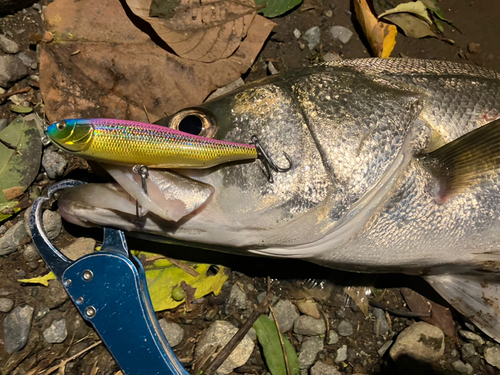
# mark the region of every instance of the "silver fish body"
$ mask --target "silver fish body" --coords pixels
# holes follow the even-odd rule
[[[445,62],[408,59],[362,59],[343,61],[268,78],[197,107],[204,115],[209,114],[216,129],[215,138],[243,144],[256,134],[275,161],[286,165],[284,150],[294,163],[291,172],[275,174],[275,183],[268,183],[258,163],[241,163],[200,171],[188,170],[180,172],[193,183],[211,187],[213,194],[205,201],[184,203],[195,208],[176,224],[152,213],[140,221],[115,209],[94,207],[85,197],[87,185],[63,193],[59,204],[64,216],[69,220],[84,225],[108,225],[170,238],[174,241],[202,247],[282,257],[301,258],[333,268],[364,272],[400,272],[423,275],[449,301],[495,339],[500,340],[499,306],[500,226],[500,180],[496,164],[490,169],[487,177],[471,181],[465,188],[443,192],[443,180],[430,167],[423,156],[495,120],[500,117],[500,76],[495,72],[471,66]],[[164,120],[164,124],[178,123],[183,111]],[[194,199],[206,199],[206,194]],[[140,201],[141,196],[130,194]]]

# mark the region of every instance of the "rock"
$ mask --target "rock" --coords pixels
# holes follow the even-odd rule
[[[17,250],[22,239],[24,239],[27,235],[26,229],[23,221],[18,221],[14,226],[7,230],[3,237],[0,240],[0,255],[6,255],[11,253]]]
[[[335,363],[340,363],[346,360],[347,358],[347,347],[346,345],[342,345],[342,347],[337,350],[337,354],[335,359]]]
[[[378,335],[382,335],[384,336],[388,334],[390,329],[389,325],[386,318],[385,313],[382,309],[377,308],[373,308],[372,314],[374,315],[376,319],[373,323],[373,329],[375,334]]]
[[[294,323],[294,333],[310,336],[323,335],[326,331],[326,327],[325,323],[323,319],[316,319],[306,315],[302,315],[297,318]]]
[[[340,309],[336,310],[335,314],[338,319],[344,319],[346,316],[346,312],[345,307],[341,307]]]
[[[329,339],[328,343],[329,345],[336,344],[339,340],[339,336],[332,328],[329,333]]]
[[[251,327],[248,332],[247,335],[252,341],[256,341],[257,339],[257,337],[255,329],[252,327]]]
[[[437,327],[424,322],[419,322],[413,324],[401,332],[397,338],[389,353],[391,357],[394,361],[401,357],[404,359],[409,358],[423,362],[432,362],[436,361],[442,357],[444,353],[444,333]]]
[[[246,307],[246,302],[247,300],[245,292],[240,288],[238,284],[234,284],[231,289],[228,301],[226,306],[226,310],[228,309],[227,308],[232,306],[236,308],[238,310],[244,310]]]
[[[38,312],[36,314],[34,319],[35,321],[39,321],[43,319],[50,311],[50,310],[48,307],[44,306],[42,306]]]
[[[390,341],[387,341],[379,348],[377,352],[380,357],[383,357],[386,352],[393,343],[393,340],[388,340]]]
[[[485,348],[484,353],[484,357],[487,363],[497,368],[498,369],[500,369],[500,347],[496,346],[491,347]]]
[[[467,48],[469,52],[469,53],[473,54],[477,54],[482,52],[482,49],[480,43],[470,42]]]
[[[36,61],[35,58],[36,57],[32,57],[23,52],[22,52],[17,55],[17,56],[22,62],[25,66],[30,67]]]
[[[315,360],[318,353],[323,350],[323,340],[317,336],[313,336],[308,339],[302,343],[302,347],[298,356],[299,362],[299,366],[301,370],[306,370],[312,366]]]
[[[42,217],[42,222],[46,233],[49,239],[53,240],[59,235],[62,229],[62,220],[60,215],[56,212],[48,210],[44,210]],[[30,207],[24,212],[25,226],[27,233],[31,238],[31,232],[29,228],[29,218],[31,211],[32,207]]]
[[[0,225],[0,235],[4,234],[7,230],[6,226],[4,225]],[[2,129],[0,124],[0,126],[0,132]],[[1,119],[0,122],[2,121]]]
[[[195,359],[200,358],[210,346],[218,346],[223,347],[234,335],[239,330],[230,323],[230,322],[219,320],[211,324],[209,328],[202,334],[196,346],[195,353]],[[249,337],[245,336],[228,358],[226,359],[216,372],[217,374],[222,375],[229,374],[233,369],[241,366],[247,362],[254,348],[254,343]]]
[[[344,337],[351,336],[354,332],[352,324],[344,320],[340,322],[337,329],[339,335]]]
[[[478,334],[468,331],[464,330],[459,330],[459,335],[465,338],[470,341],[474,342],[474,344],[480,346],[484,345],[485,342],[484,341]]]
[[[297,308],[291,301],[287,300],[279,300],[273,308],[275,313],[278,324],[282,333],[286,333],[292,329],[295,321],[300,315]],[[272,314],[270,314],[268,318],[273,319]]]
[[[160,319],[159,322],[161,328],[170,346],[174,347],[180,344],[183,338],[184,332],[183,328],[178,324],[174,322],[169,321],[165,319]]]
[[[35,245],[31,243],[27,245],[22,254],[26,262],[39,261],[37,260],[41,259],[40,255]]]
[[[61,343],[67,338],[66,319],[62,318],[53,321],[50,326],[43,331],[43,336],[46,342],[51,343]]]
[[[461,360],[458,360],[451,363],[452,367],[458,372],[462,374],[468,374],[468,370],[469,371],[467,367]]]
[[[47,175],[50,179],[55,179],[63,174],[64,171],[67,164],[67,160],[57,152],[49,149],[46,149],[43,154],[42,161],[42,165],[44,168]]]
[[[95,249],[96,241],[92,238],[86,238],[82,237],[77,239],[70,245],[62,249],[61,252],[67,257],[72,260],[76,260],[85,255],[92,253]]]
[[[318,26],[314,26],[306,31],[303,36],[303,39],[307,41],[308,42],[308,46],[311,51],[317,46],[320,44],[320,29]]]
[[[466,343],[461,346],[462,357],[463,359],[467,359],[472,357],[476,355],[477,353],[473,343]]]
[[[280,73],[279,72],[272,62],[273,61],[269,61],[267,64],[267,68],[268,72],[272,75]]]
[[[4,319],[3,326],[4,337],[3,338],[5,349],[7,353],[11,354],[20,350],[26,345],[30,331],[34,308],[28,305],[21,306],[23,307],[18,306]]]
[[[6,88],[10,87],[14,83],[19,80],[29,75],[28,67],[24,65],[20,59],[15,56],[9,55],[0,56],[0,86]]]
[[[326,62],[341,61],[342,59],[339,54],[329,52],[324,55],[323,56],[323,61]]]
[[[301,30],[295,29],[294,28],[293,34],[296,39],[299,39],[302,35],[303,34],[299,31]]]
[[[14,302],[12,299],[0,297],[0,312],[6,313],[10,311],[12,308],[14,304]]]
[[[227,93],[233,91],[239,87],[244,85],[245,83],[241,77],[236,80],[232,82],[225,86],[219,88],[212,93],[206,100],[207,101],[214,99]]]
[[[332,10],[326,10],[325,9],[324,14],[327,18],[331,18],[333,15],[333,14]]]
[[[314,365],[310,370],[310,375],[341,375],[341,374],[334,366],[326,364],[326,363],[317,361]]]
[[[354,33],[347,28],[342,26],[334,26],[330,29],[330,33],[333,39],[338,40],[339,40],[344,44],[348,43],[353,34]]]
[[[297,302],[297,306],[300,312],[303,314],[307,315],[316,319],[321,319],[321,315],[319,311],[318,305],[315,301],[310,299],[305,299],[307,300],[300,300]]]
[[[19,47],[17,43],[4,35],[0,35],[0,48],[3,52],[11,54],[15,54],[19,52]]]
[[[44,296],[43,300],[45,304],[49,309],[53,309],[58,307],[61,305],[69,298],[62,284],[57,280],[50,280],[48,287],[44,289]]]

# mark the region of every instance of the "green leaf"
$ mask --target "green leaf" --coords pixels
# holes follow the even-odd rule
[[[268,367],[272,375],[287,375],[286,366],[283,352],[279,337],[278,331],[275,322],[263,314],[256,321],[253,326],[256,331],[258,340],[262,347],[265,360]],[[299,363],[297,355],[294,348],[287,337],[283,336],[283,338],[290,370],[290,375],[299,375]]]
[[[10,202],[6,202],[0,203],[0,222],[2,222],[21,210],[21,208],[17,207],[17,206],[19,202],[17,201],[8,201]]]
[[[28,107],[13,105],[11,105],[10,110],[13,112],[21,114],[27,114],[32,112],[34,108]]]
[[[195,289],[194,299],[198,299],[210,293],[219,294],[223,285],[228,278],[226,268],[222,266],[218,266],[218,272],[214,275],[208,273],[211,264],[205,264],[189,263],[189,265],[199,273],[199,276],[192,276],[176,266],[166,259],[162,258],[158,259],[158,255],[144,252],[132,252],[136,256],[146,254],[146,262],[145,269],[148,288],[155,312],[174,308],[183,303],[184,298],[179,298],[179,294],[177,288],[183,281]],[[153,259],[153,261],[148,261],[148,258]]]
[[[298,5],[303,1],[301,0],[255,0],[255,3],[258,9],[260,4],[264,4],[267,6],[257,12],[262,14],[266,17],[271,18],[281,15],[289,11]]]
[[[420,38],[429,36],[433,37],[437,37],[436,35],[428,23],[410,14],[406,13],[396,13],[394,14],[390,14],[384,17],[385,20],[387,20],[401,28],[407,37]]]
[[[433,23],[427,11],[427,6],[419,0],[419,1],[400,4],[394,8],[384,12],[378,16],[379,19],[391,14],[402,13],[408,14],[412,14],[421,19],[425,21],[430,25]]]
[[[42,145],[39,132],[34,121],[26,121],[20,116],[0,132],[0,203],[8,201],[7,200],[2,190],[20,186],[25,190],[32,183],[39,171],[42,152]]]

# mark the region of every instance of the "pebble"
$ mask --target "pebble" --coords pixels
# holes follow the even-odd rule
[[[346,360],[347,358],[347,347],[346,345],[342,345],[342,347],[337,350],[337,354],[335,359],[335,363],[340,363]]]
[[[4,334],[3,339],[6,352],[11,354],[20,350],[26,345],[30,331],[34,308],[28,305],[16,307],[4,320],[3,325],[3,330]]]
[[[12,308],[14,304],[14,302],[12,299],[0,297],[0,312],[6,313],[10,311]]]
[[[42,10],[42,6],[38,3],[36,3],[32,6],[36,11],[41,12]]]
[[[0,240],[0,255],[6,255],[11,253],[17,250],[22,239],[24,239],[27,235],[26,229],[23,221],[17,222],[14,226],[7,230],[3,237]]]
[[[324,15],[329,18],[330,18],[334,15],[333,14],[332,10],[326,10],[325,12],[324,10]]]
[[[471,54],[477,54],[482,52],[482,49],[480,43],[471,42],[471,44],[470,42],[467,48],[468,50]]]
[[[160,319],[159,322],[161,328],[170,346],[174,347],[180,344],[182,340],[184,335],[184,331],[182,327],[178,324],[174,322],[169,321],[165,319]]]
[[[373,308],[372,313],[375,317],[376,319],[373,323],[373,329],[375,334],[384,336],[388,334],[390,330],[390,328],[386,318],[385,313],[382,309],[377,308]]]
[[[417,322],[408,327],[399,334],[389,353],[392,359],[395,361],[400,357],[408,356],[420,361],[427,362],[432,362],[436,361],[442,357],[444,353],[444,333],[437,327],[424,322]]]
[[[341,375],[341,373],[334,366],[326,364],[326,363],[318,361],[314,365],[310,370],[310,375]]]
[[[43,319],[50,311],[50,310],[48,307],[44,306],[42,306],[36,314],[34,318],[35,321],[39,321]]]
[[[325,323],[323,319],[316,319],[312,317],[305,315],[301,315],[295,320],[293,329],[294,333],[303,335],[312,336],[321,335],[326,332],[326,327]]]
[[[460,360],[458,360],[451,363],[452,367],[458,372],[462,374],[467,374],[470,372],[468,372],[469,370],[465,364],[465,363]],[[472,365],[471,368],[472,370]]]
[[[484,357],[487,363],[497,368],[498,369],[500,369],[500,347],[496,346],[491,347],[485,348],[484,353]]]
[[[0,56],[0,87],[7,88],[17,81],[27,76],[29,73],[28,67],[24,65],[20,59],[15,56],[11,55]]]
[[[4,52],[10,54],[15,54],[19,52],[19,47],[17,43],[6,36],[4,35],[0,35],[0,49]]]
[[[308,339],[302,343],[302,346],[298,357],[299,361],[299,366],[301,370],[306,370],[310,368],[313,364],[319,352],[323,350],[323,339],[317,336],[313,336]]]
[[[238,310],[243,310],[246,308],[246,304],[247,300],[245,292],[242,290],[238,284],[234,284],[231,289],[228,301],[226,306],[226,310],[232,306]]]
[[[0,235],[2,235],[7,231],[7,227],[4,225],[0,225]]]
[[[463,359],[467,359],[472,357],[476,355],[477,353],[473,343],[466,343],[462,345],[461,349],[462,357]]]
[[[77,239],[70,245],[66,247],[61,250],[62,253],[71,260],[76,260],[80,258],[85,255],[92,253],[95,249],[96,241],[92,238],[86,238],[82,237]]]
[[[346,316],[346,312],[345,307],[341,307],[340,309],[335,312],[336,317],[339,319],[344,319]]]
[[[293,34],[297,40],[298,39],[302,36],[302,33],[299,31],[301,30],[296,29],[293,32]]]
[[[282,299],[283,300],[279,300],[273,308],[281,332],[284,333],[289,332],[294,327],[294,323],[300,315],[297,308],[291,301]],[[269,314],[269,318],[273,320],[272,314]]]
[[[329,339],[328,343],[329,345],[336,344],[339,340],[339,336],[332,328],[329,333]]]
[[[35,245],[31,243],[27,245],[22,253],[24,260],[28,263],[34,262],[38,264],[38,260],[41,259],[40,255]]]
[[[329,52],[324,55],[323,56],[323,60],[324,62],[328,62],[341,61],[342,59],[339,54]]]
[[[390,341],[387,341],[379,348],[377,352],[380,357],[383,357],[386,352],[393,343],[393,340],[388,340]]]
[[[351,38],[353,34],[354,33],[347,28],[342,26],[334,26],[330,28],[330,33],[333,39],[338,40],[339,40],[344,44],[348,43]]]
[[[66,319],[62,318],[53,321],[50,326],[43,331],[43,336],[46,342],[54,344],[55,343],[61,343],[67,338]]]
[[[46,233],[49,239],[53,240],[59,235],[62,229],[62,220],[60,215],[56,212],[48,210],[44,210],[42,217],[42,222]],[[31,206],[24,212],[24,218],[25,228],[29,236],[31,236],[31,232],[29,228],[29,218],[31,211]]]
[[[62,284],[57,280],[50,280],[47,288],[43,289],[44,293],[43,300],[45,304],[49,309],[53,309],[58,307],[61,305],[69,298]]]
[[[61,155],[57,152],[49,149],[46,149],[43,154],[42,161],[42,165],[44,168],[47,175],[50,179],[55,179],[62,175],[68,163],[66,159]]]
[[[340,336],[345,336],[343,337],[351,336],[354,332],[352,324],[344,320],[340,322],[337,329]]]
[[[303,36],[303,39],[307,41],[308,42],[308,46],[311,51],[320,44],[320,30],[318,26],[314,26],[306,31]]]
[[[485,343],[484,340],[478,334],[468,331],[464,330],[460,330],[459,333],[459,335],[471,341],[472,341],[479,346],[485,345],[483,344]]]
[[[239,330],[228,321],[218,320],[211,324],[209,328],[200,336],[200,339],[196,345],[195,354],[195,359],[200,358],[210,346],[217,346],[224,347],[227,343],[234,335]],[[228,358],[226,359],[216,372],[217,374],[222,375],[229,374],[234,369],[241,366],[247,362],[254,348],[254,342],[249,337],[245,336]]]
[[[255,329],[252,327],[251,327],[248,332],[247,335],[252,341],[256,341],[257,339],[257,337]]]

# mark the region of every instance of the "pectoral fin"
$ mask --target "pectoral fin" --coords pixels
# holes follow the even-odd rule
[[[500,119],[481,127],[451,142],[428,154],[422,156],[420,159],[439,180],[440,184],[439,199],[444,200],[450,196],[474,185],[488,183],[492,181],[498,181],[498,175],[500,171]]]

